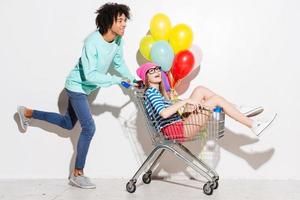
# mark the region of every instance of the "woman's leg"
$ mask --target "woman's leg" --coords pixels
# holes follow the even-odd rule
[[[226,114],[237,121],[245,125],[250,128],[252,127],[253,121],[251,118],[247,117],[234,107],[232,103],[229,102],[221,96],[215,95],[211,97],[204,102],[204,106],[206,106],[210,108],[215,108],[213,107],[219,106],[223,108],[225,113]]]
[[[252,123],[253,123],[252,119],[249,118],[243,115],[240,111],[236,109],[234,105],[222,97],[216,94],[210,90],[204,87],[200,86],[198,86],[193,92],[190,98],[196,101],[205,106],[212,108],[219,106],[223,108],[225,113],[226,114],[232,118],[245,125],[250,128],[252,127]]]
[[[205,124],[208,119],[210,113],[207,111],[201,110],[201,114],[199,109],[191,105],[187,105],[184,110],[183,113],[189,113],[189,115],[185,117],[184,118],[184,135],[186,138],[190,138],[195,136],[200,133],[201,130]],[[216,94],[207,88],[202,86],[197,86],[193,91],[190,97],[192,99],[202,105],[203,105],[206,100],[210,98]]]
[[[208,99],[213,96],[216,95],[214,92],[205,87],[201,86],[197,86],[193,91],[191,95],[190,94],[190,98],[194,100],[199,102],[200,104],[207,100]]]
[[[183,114],[184,132],[184,136],[187,138],[191,138],[199,134],[204,127],[204,126],[209,118],[210,114],[210,112],[205,110],[200,110],[199,107],[196,107],[192,105],[186,105]],[[186,113],[186,117],[185,115]]]
[[[190,114],[188,118],[184,119],[183,124],[184,122],[184,137],[187,138],[192,138],[199,134],[203,128],[205,124],[208,119],[208,117],[204,115],[199,113],[200,114]]]

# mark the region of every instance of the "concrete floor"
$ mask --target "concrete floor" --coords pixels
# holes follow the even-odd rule
[[[55,180],[52,179],[48,180],[0,180],[0,200],[55,200],[85,200],[106,199],[104,200],[137,199],[149,200],[158,199],[170,200],[197,199],[222,200],[252,200],[300,200],[300,181],[281,181],[237,180],[226,180],[220,181],[218,189],[210,196],[205,195],[202,190],[203,183],[193,180],[154,180],[148,185],[144,184],[139,180],[137,184],[137,189],[135,193],[131,194],[126,191],[125,186],[128,180],[122,179],[96,179],[92,180],[97,184],[97,189],[85,190],[70,186],[67,180]]]

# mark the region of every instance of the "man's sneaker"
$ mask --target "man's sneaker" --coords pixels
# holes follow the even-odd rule
[[[257,115],[263,112],[264,110],[264,108],[260,106],[258,107],[250,107],[244,106],[238,105],[240,106],[236,106],[237,109],[246,116],[248,117],[252,117]]]
[[[72,173],[69,179],[72,184],[78,187],[85,189],[95,189],[96,187],[96,185],[92,183],[88,177],[82,175],[76,176],[75,177],[73,173]]]
[[[278,114],[274,114],[274,116],[270,119],[266,121],[256,120],[253,121],[253,124],[251,129],[254,134],[258,136],[260,136],[261,133],[273,122],[277,115]]]
[[[17,110],[19,117],[21,126],[24,131],[26,131],[30,121],[30,118],[25,117],[24,112],[26,108],[23,106],[17,106]]]

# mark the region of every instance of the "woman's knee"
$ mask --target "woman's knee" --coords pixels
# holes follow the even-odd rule
[[[209,107],[212,107],[219,106],[222,99],[223,98],[218,95],[214,95],[212,96],[208,99],[205,101],[205,105]]]
[[[203,94],[206,98],[210,98],[208,97],[212,96],[216,94],[209,89],[203,86],[200,85],[198,86],[194,89],[198,92],[196,93],[200,93]]]
[[[202,92],[201,93],[205,92],[207,88],[206,88],[203,86],[200,85],[198,86],[194,89],[198,92]]]

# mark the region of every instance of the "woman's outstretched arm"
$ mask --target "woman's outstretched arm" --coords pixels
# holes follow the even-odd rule
[[[184,99],[186,100],[179,101],[168,107],[163,109],[160,113],[159,113],[162,118],[168,118],[172,116],[174,114],[181,108],[187,104],[191,104],[194,105],[198,103],[192,99]]]

